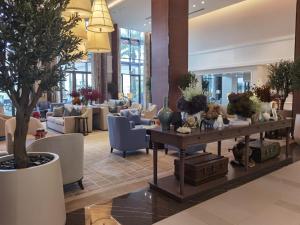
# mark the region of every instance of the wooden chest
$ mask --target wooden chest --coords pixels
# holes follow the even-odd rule
[[[195,186],[215,179],[225,175],[228,173],[228,158],[222,156],[218,156],[210,153],[204,153],[193,156],[185,157],[185,182]],[[175,168],[175,175],[178,180],[179,178],[179,159],[174,160]]]
[[[281,149],[280,145],[278,142],[262,141],[258,140],[249,143],[249,147],[253,150],[252,157],[252,158],[254,161],[259,163],[276,157],[280,155]]]

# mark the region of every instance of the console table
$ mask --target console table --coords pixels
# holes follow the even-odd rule
[[[184,200],[215,187],[219,187],[237,179],[240,179],[245,176],[257,176],[257,173],[263,171],[268,172],[271,168],[275,169],[275,167],[279,168],[292,162],[292,158],[289,156],[290,132],[292,125],[292,119],[286,119],[284,120],[264,122],[260,122],[247,126],[233,126],[225,127],[222,129],[211,129],[200,131],[200,129],[195,130],[190,134],[181,134],[174,131],[163,131],[159,128],[151,129],[151,138],[154,145],[153,154],[153,182],[150,182],[150,187],[166,194],[178,200]],[[263,132],[270,131],[280,129],[286,129],[286,143],[285,154],[277,159],[272,160],[261,165],[257,165],[253,168],[248,168],[248,151],[245,151],[246,157],[245,169],[233,172],[225,178],[214,181],[209,183],[194,187],[184,183],[184,170],[185,152],[188,146],[198,144],[206,144],[214,142],[218,142],[218,154],[221,155],[221,141],[228,139],[233,139],[239,137],[244,136],[246,145],[245,149],[249,148],[250,135],[257,134],[261,134],[260,137],[263,138]],[[174,146],[179,149],[180,168],[179,181],[173,175],[168,177],[162,178],[158,180],[157,173],[157,158],[158,144],[160,143]],[[188,188],[188,192],[184,190]]]

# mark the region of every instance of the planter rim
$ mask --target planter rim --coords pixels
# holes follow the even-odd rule
[[[48,152],[29,152],[28,155],[50,155],[54,157],[51,161],[45,164],[44,164],[37,166],[26,168],[20,169],[4,170],[0,169],[0,173],[11,173],[19,171],[30,170],[38,169],[39,168],[51,164],[59,159],[59,156],[57,154]],[[0,157],[0,162],[10,159],[14,156],[11,154],[12,155],[7,155]]]

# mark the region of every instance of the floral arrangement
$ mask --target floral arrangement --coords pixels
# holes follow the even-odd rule
[[[226,113],[223,111],[220,105],[214,103],[210,103],[212,104],[209,104],[207,109],[205,113],[202,115],[205,119],[210,120],[215,120],[217,119],[219,115],[225,116]]]
[[[268,84],[260,86],[255,86],[252,88],[253,92],[258,98],[261,102],[271,102],[273,99],[271,88],[272,87]]]
[[[245,93],[233,93],[228,96],[229,102],[227,109],[228,113],[232,115],[235,114],[242,117],[247,118],[251,118],[256,112],[257,114],[257,106],[258,108],[257,102],[258,104],[257,97],[256,99],[252,92],[247,92]]]
[[[80,97],[80,93],[77,91],[72,91],[70,94],[70,96],[74,98],[79,97]]]
[[[194,80],[184,89],[180,89],[182,93],[182,97],[178,100],[177,105],[177,107],[180,111],[185,112],[190,115],[192,115],[206,110],[207,106],[207,98],[208,97],[203,94],[202,86],[201,82],[196,81],[198,80]]]
[[[100,92],[94,89],[90,88],[81,88],[79,92],[82,97],[82,102],[88,103],[88,101],[92,102],[93,101],[97,101],[101,96]]]

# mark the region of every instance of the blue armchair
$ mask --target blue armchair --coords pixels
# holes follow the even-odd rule
[[[132,123],[137,126],[142,125],[151,125],[151,119],[147,119],[141,118],[141,113],[136,109],[125,109],[120,111],[120,115],[124,117],[128,118],[128,120]]]
[[[146,149],[147,155],[149,152],[149,139],[150,141],[149,135],[146,134],[146,129],[140,128],[131,128],[129,120],[126,117],[109,115],[107,118],[108,120],[108,125],[109,137],[111,148],[111,153],[112,153],[114,149],[118,150],[123,152],[123,157],[125,158],[126,157],[126,153],[129,152],[136,151],[140,149]]]

